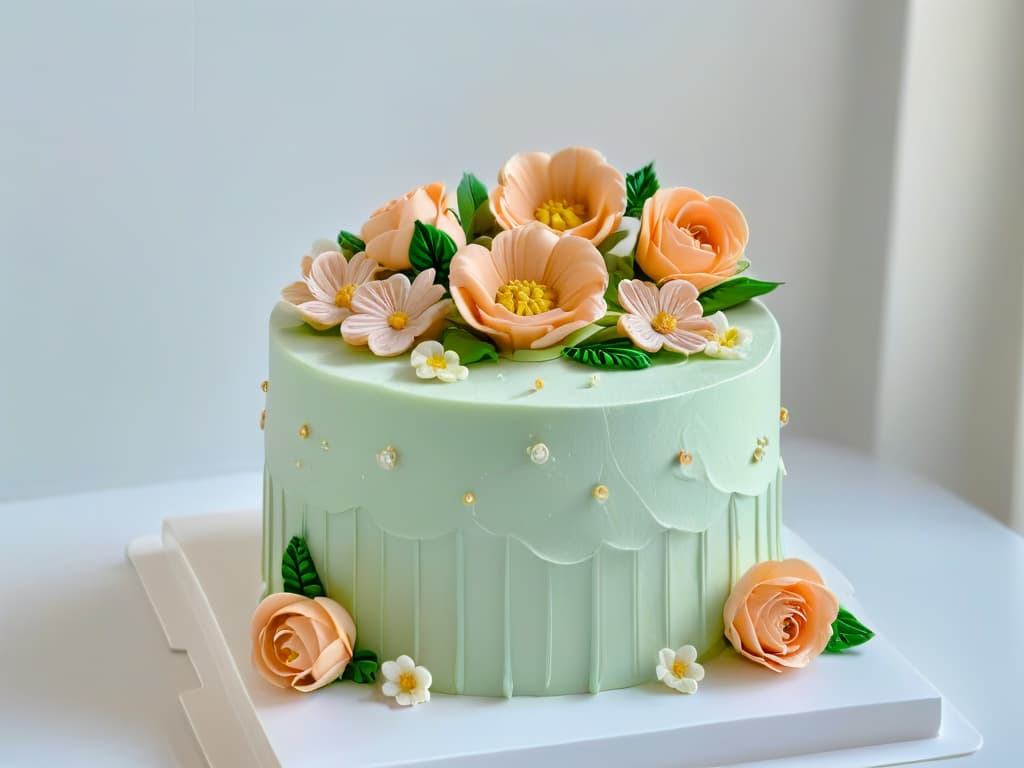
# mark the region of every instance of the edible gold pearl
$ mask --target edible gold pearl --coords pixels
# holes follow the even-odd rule
[[[606,485],[601,484],[594,487],[592,492],[593,498],[602,503],[606,501],[609,497],[609,490]]]
[[[259,424],[260,429],[263,430],[265,429],[266,417],[266,410],[264,409],[261,413]]]
[[[267,380],[263,380],[260,386],[261,390],[265,393],[268,392],[269,386],[269,381]]]
[[[298,433],[301,439],[307,439],[310,435],[310,429],[307,423],[300,426]]]
[[[678,457],[679,464],[683,466],[688,466],[692,463],[693,457],[689,452],[684,450],[679,452]]]
[[[534,383],[534,389],[539,391],[544,388],[545,383],[542,378],[537,378]]]
[[[785,407],[780,407],[780,417],[779,415],[780,424],[783,426],[787,425],[789,421],[789,410]]]
[[[466,492],[462,498],[463,503],[467,505],[471,505],[475,503],[475,495],[471,492]]]

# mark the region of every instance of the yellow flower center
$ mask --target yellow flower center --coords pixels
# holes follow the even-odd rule
[[[298,658],[299,654],[294,650],[289,648],[288,650],[288,654],[285,659],[285,663],[290,664]]]
[[[562,231],[579,226],[587,217],[586,207],[579,203],[571,203],[564,199],[560,200],[551,199],[542,204],[535,210],[535,218],[544,224],[558,231]]]
[[[678,659],[673,662],[672,671],[673,675],[679,678],[683,677],[687,669],[687,665]]]
[[[661,311],[654,316],[651,321],[651,327],[657,332],[664,335],[670,333],[676,329],[678,321],[674,315]]]
[[[521,316],[529,316],[543,313],[557,306],[557,296],[554,290],[545,285],[529,280],[513,280],[498,289],[495,300],[499,304],[515,314]]]
[[[396,311],[388,317],[388,325],[395,330],[402,330],[407,326],[409,318],[408,313],[401,311]]]
[[[416,679],[413,672],[405,672],[400,675],[398,680],[400,688],[405,692],[408,693],[412,691],[416,688]]]
[[[443,354],[427,357],[426,364],[435,370],[447,368],[447,364]]]
[[[337,291],[335,298],[335,303],[337,307],[349,309],[351,305],[352,298],[356,288],[355,284],[351,283],[345,285]]]
[[[733,348],[739,343],[739,332],[738,328],[733,327],[726,330],[724,334],[718,337],[718,341],[721,346]]]

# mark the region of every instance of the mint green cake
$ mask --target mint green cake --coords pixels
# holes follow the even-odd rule
[[[533,158],[508,161],[491,196],[468,174],[459,186],[458,211],[449,208],[440,185],[421,188],[377,211],[357,235],[342,231],[337,245],[320,243],[303,265],[303,280],[288,288],[270,319],[262,562],[265,592],[282,591],[281,562],[292,536],[304,539],[327,594],[348,611],[358,629],[355,645],[388,660],[404,654],[430,670],[433,692],[492,696],[572,694],[631,686],[653,680],[659,649],[691,644],[704,656],[723,645],[723,605],[736,579],[757,561],[781,558],[783,469],[780,456],[780,333],[773,316],[754,296],[776,285],[737,277],[747,230],[740,213],[684,188],[657,191],[652,168],[617,178],[585,153],[574,159],[574,184],[557,180],[558,157],[550,158],[551,189],[536,200],[519,201]],[[516,221],[514,217],[534,204],[537,222]]]

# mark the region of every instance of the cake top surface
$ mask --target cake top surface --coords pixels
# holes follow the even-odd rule
[[[762,303],[754,299],[732,310],[729,318],[751,332],[752,338],[744,358],[726,362],[697,355],[687,357],[664,352],[653,355],[651,367],[641,370],[598,370],[561,357],[541,362],[524,362],[503,357],[473,365],[470,380],[456,386],[428,385],[417,374],[407,355],[382,361],[365,348],[339,343],[338,330],[318,331],[307,326],[295,309],[282,301],[271,316],[270,332],[280,352],[293,358],[313,374],[357,386],[374,387],[398,397],[418,398],[428,402],[453,402],[546,408],[611,407],[683,396],[743,376],[761,366],[779,342],[779,330],[774,318]]]

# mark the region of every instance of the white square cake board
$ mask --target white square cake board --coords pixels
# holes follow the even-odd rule
[[[981,747],[981,735],[882,637],[843,655],[823,655],[800,673],[776,674],[726,651],[705,663],[707,674],[697,695],[682,696],[657,683],[592,695],[503,699],[435,694],[427,705],[403,709],[381,695],[379,685],[335,684],[308,696],[271,687],[250,666],[249,621],[260,596],[261,515],[254,511],[166,519],[162,537],[152,536],[133,541],[127,550],[173,649],[188,652],[201,687],[181,693],[181,701],[205,756],[212,766],[484,766],[626,765],[631,766],[812,766],[826,768],[896,765],[970,753]],[[847,580],[788,529],[785,552],[813,562],[845,605],[865,619]]]

